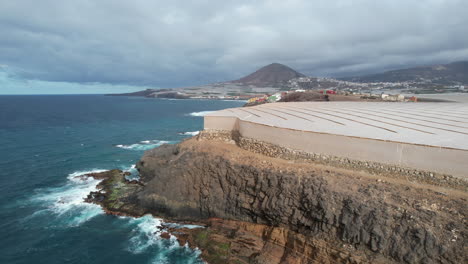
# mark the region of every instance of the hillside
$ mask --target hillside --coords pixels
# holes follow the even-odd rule
[[[411,68],[388,71],[383,73],[347,78],[342,79],[357,82],[416,82],[442,84],[468,84],[468,61],[460,61],[447,64],[417,67]]]
[[[231,82],[236,83],[247,84],[265,86],[273,86],[286,83],[293,78],[304,77],[305,75],[296,71],[289,67],[282,64],[277,63],[273,63],[268,65],[261,68],[255,72],[240,79]]]

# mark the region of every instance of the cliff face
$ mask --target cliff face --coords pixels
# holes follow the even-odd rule
[[[134,194],[135,206],[142,210],[177,220],[197,220],[215,217],[279,228],[287,233],[286,238],[278,242],[284,249],[278,258],[262,261],[266,255],[262,255],[263,249],[255,252],[242,260],[254,263],[310,263],[314,261],[324,262],[328,255],[330,262],[352,263],[357,262],[386,263],[390,262],[425,263],[462,263],[468,260],[464,249],[466,238],[466,192],[410,182],[395,178],[387,178],[371,174],[310,163],[272,158],[244,150],[229,142],[191,139],[177,145],[166,145],[146,152],[137,166],[140,172],[143,188]],[[266,236],[262,230],[261,237],[269,241],[276,239]],[[236,231],[228,244],[235,245]]]

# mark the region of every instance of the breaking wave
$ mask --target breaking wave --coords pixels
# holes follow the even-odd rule
[[[201,132],[199,131],[194,131],[192,132],[183,132],[178,134],[182,135],[191,136],[195,136],[199,134]]]
[[[128,250],[136,254],[144,252],[147,248],[155,244],[162,242],[160,236],[161,233],[160,228],[162,223],[161,219],[155,218],[150,215],[146,215],[139,218],[130,218],[129,223],[130,225],[134,225],[135,227],[132,232],[132,236],[130,239],[130,244]]]
[[[127,249],[134,254],[139,254],[153,249],[156,254],[152,259],[152,263],[171,263],[171,257],[178,255],[182,252],[188,257],[186,263],[203,263],[199,257],[201,253],[199,250],[192,250],[186,245],[181,247],[178,242],[175,236],[171,235],[169,239],[164,239],[160,237],[161,233],[165,231],[162,226],[163,220],[158,218],[155,218],[150,215],[146,215],[142,217],[138,218],[121,217],[129,219],[128,224],[133,227],[130,240]],[[174,226],[178,226],[177,224],[173,224]]]
[[[215,112],[213,111],[202,111],[200,112],[193,112],[189,114],[190,116],[201,117],[205,116],[206,115]]]
[[[160,146],[164,144],[169,144],[174,142],[170,141],[152,140],[143,140],[145,141],[141,141],[138,143],[126,145],[120,144],[114,146],[116,147],[129,150],[147,150]]]
[[[121,167],[122,170],[128,172],[130,172],[130,175],[126,175],[125,178],[128,180],[138,180],[139,182],[140,176],[140,175],[137,169],[136,170],[136,165],[131,165],[129,168]]]
[[[96,187],[101,180],[97,180],[91,177],[86,177],[87,174],[104,172],[106,169],[91,169],[91,170],[71,172],[67,177],[68,180],[65,185],[58,187],[42,189],[30,199],[34,203],[39,203],[44,208],[35,212],[31,217],[48,213],[56,216],[59,223],[64,223],[68,226],[77,226],[91,219],[96,216],[105,213],[100,206],[95,204],[87,203],[84,200],[90,192],[97,191]],[[122,167],[122,171],[127,171],[132,174],[126,177],[130,179],[139,180],[139,174],[134,165],[127,167]]]
[[[93,169],[95,170],[83,171],[78,171],[68,175],[68,182],[64,185],[65,186],[45,189],[41,191],[36,195],[32,197],[32,200],[43,204],[46,208],[38,211],[33,215],[47,213],[51,213],[56,216],[61,223],[64,223],[69,226],[77,226],[100,214],[103,214],[103,211],[99,205],[84,202],[84,200],[90,192],[97,191],[96,185],[101,181],[91,177],[87,177],[84,175],[91,173],[96,173],[106,171],[101,169]]]
[[[97,191],[96,185],[102,180],[96,180],[91,177],[87,177],[86,174],[104,172],[104,169],[93,169],[85,171],[77,171],[72,173],[67,176],[68,181],[64,186],[39,190],[38,193],[31,198],[32,202],[41,204],[42,209],[35,212],[31,217],[53,215],[52,221],[49,218],[49,224],[56,226],[76,227],[99,215],[105,214],[101,206],[84,202],[84,200],[90,192]],[[123,222],[122,224],[131,228],[127,249],[131,253],[135,254],[154,252],[156,254],[151,258],[151,263],[171,263],[172,258],[177,258],[183,255],[186,259],[186,263],[199,264],[205,263],[199,257],[201,253],[199,250],[192,250],[187,245],[180,246],[176,237],[171,235],[170,239],[164,239],[160,237],[161,233],[165,231],[162,227],[163,220],[149,215],[142,216],[144,217],[136,218],[123,216],[119,217]],[[125,171],[134,172],[138,173],[134,165],[121,169]],[[195,228],[200,228],[200,226],[190,225],[180,225],[180,227]],[[178,224],[171,224],[170,227],[178,227]]]
[[[72,173],[67,176],[68,181],[64,186],[39,190],[37,194],[31,198],[32,202],[41,204],[42,208],[29,217],[30,218],[38,216],[47,217],[50,225],[56,226],[75,227],[80,225],[99,215],[105,214],[101,206],[84,202],[84,200],[90,192],[97,191],[96,185],[102,180],[96,180],[91,177],[87,177],[86,174],[104,172],[104,169],[93,169],[85,171],[77,171]],[[154,254],[151,258],[151,263],[172,263],[172,260],[180,258],[180,256],[184,256],[184,263],[193,264],[200,264],[204,263],[200,257],[201,251],[190,249],[188,245],[180,246],[176,237],[171,235],[170,239],[164,239],[160,237],[161,233],[166,231],[162,226],[163,220],[150,215],[146,215],[138,218],[123,216],[119,217],[123,222],[121,223],[131,229],[127,246],[127,250],[133,254],[149,253],[154,252]],[[171,227],[202,228],[201,226],[191,225],[181,225],[173,223],[168,225]],[[127,167],[121,167],[122,170],[137,174],[139,174],[134,165]],[[52,219],[48,218],[49,215],[55,216]]]

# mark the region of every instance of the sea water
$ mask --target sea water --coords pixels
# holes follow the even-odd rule
[[[228,101],[181,100],[150,99],[135,97],[114,97],[98,95],[51,96],[0,96],[0,263],[201,263],[200,252],[178,244],[174,237],[168,240],[159,238],[159,227],[163,220],[147,215],[141,218],[121,217],[106,215],[99,206],[82,202],[89,192],[94,191],[98,180],[78,176],[91,172],[97,172],[115,168],[130,171],[134,179],[139,177],[134,165],[146,150],[165,144],[172,144],[198,133],[203,127],[203,115],[210,111],[239,106],[244,102]]]

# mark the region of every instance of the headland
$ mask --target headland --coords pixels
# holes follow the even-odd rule
[[[147,151],[136,166],[140,173],[140,182],[127,182],[122,172],[114,171],[92,176],[106,179],[99,185],[100,191],[90,194],[87,201],[101,204],[108,213],[138,216],[148,213],[174,221],[195,223],[205,228],[168,228],[169,232],[177,236],[180,244],[201,248],[203,259],[210,263],[461,263],[467,260],[465,246],[467,234],[466,209],[468,184],[463,170],[464,162],[457,159],[466,153],[465,119],[455,117],[467,111],[462,104],[439,104],[437,109],[430,104],[411,105],[412,111],[403,104],[374,104],[332,103],[326,105],[315,103],[272,104],[276,110],[264,105],[248,108],[227,109],[205,116],[205,130],[196,136],[174,145],[166,145]],[[395,151],[399,158],[394,160]]]

